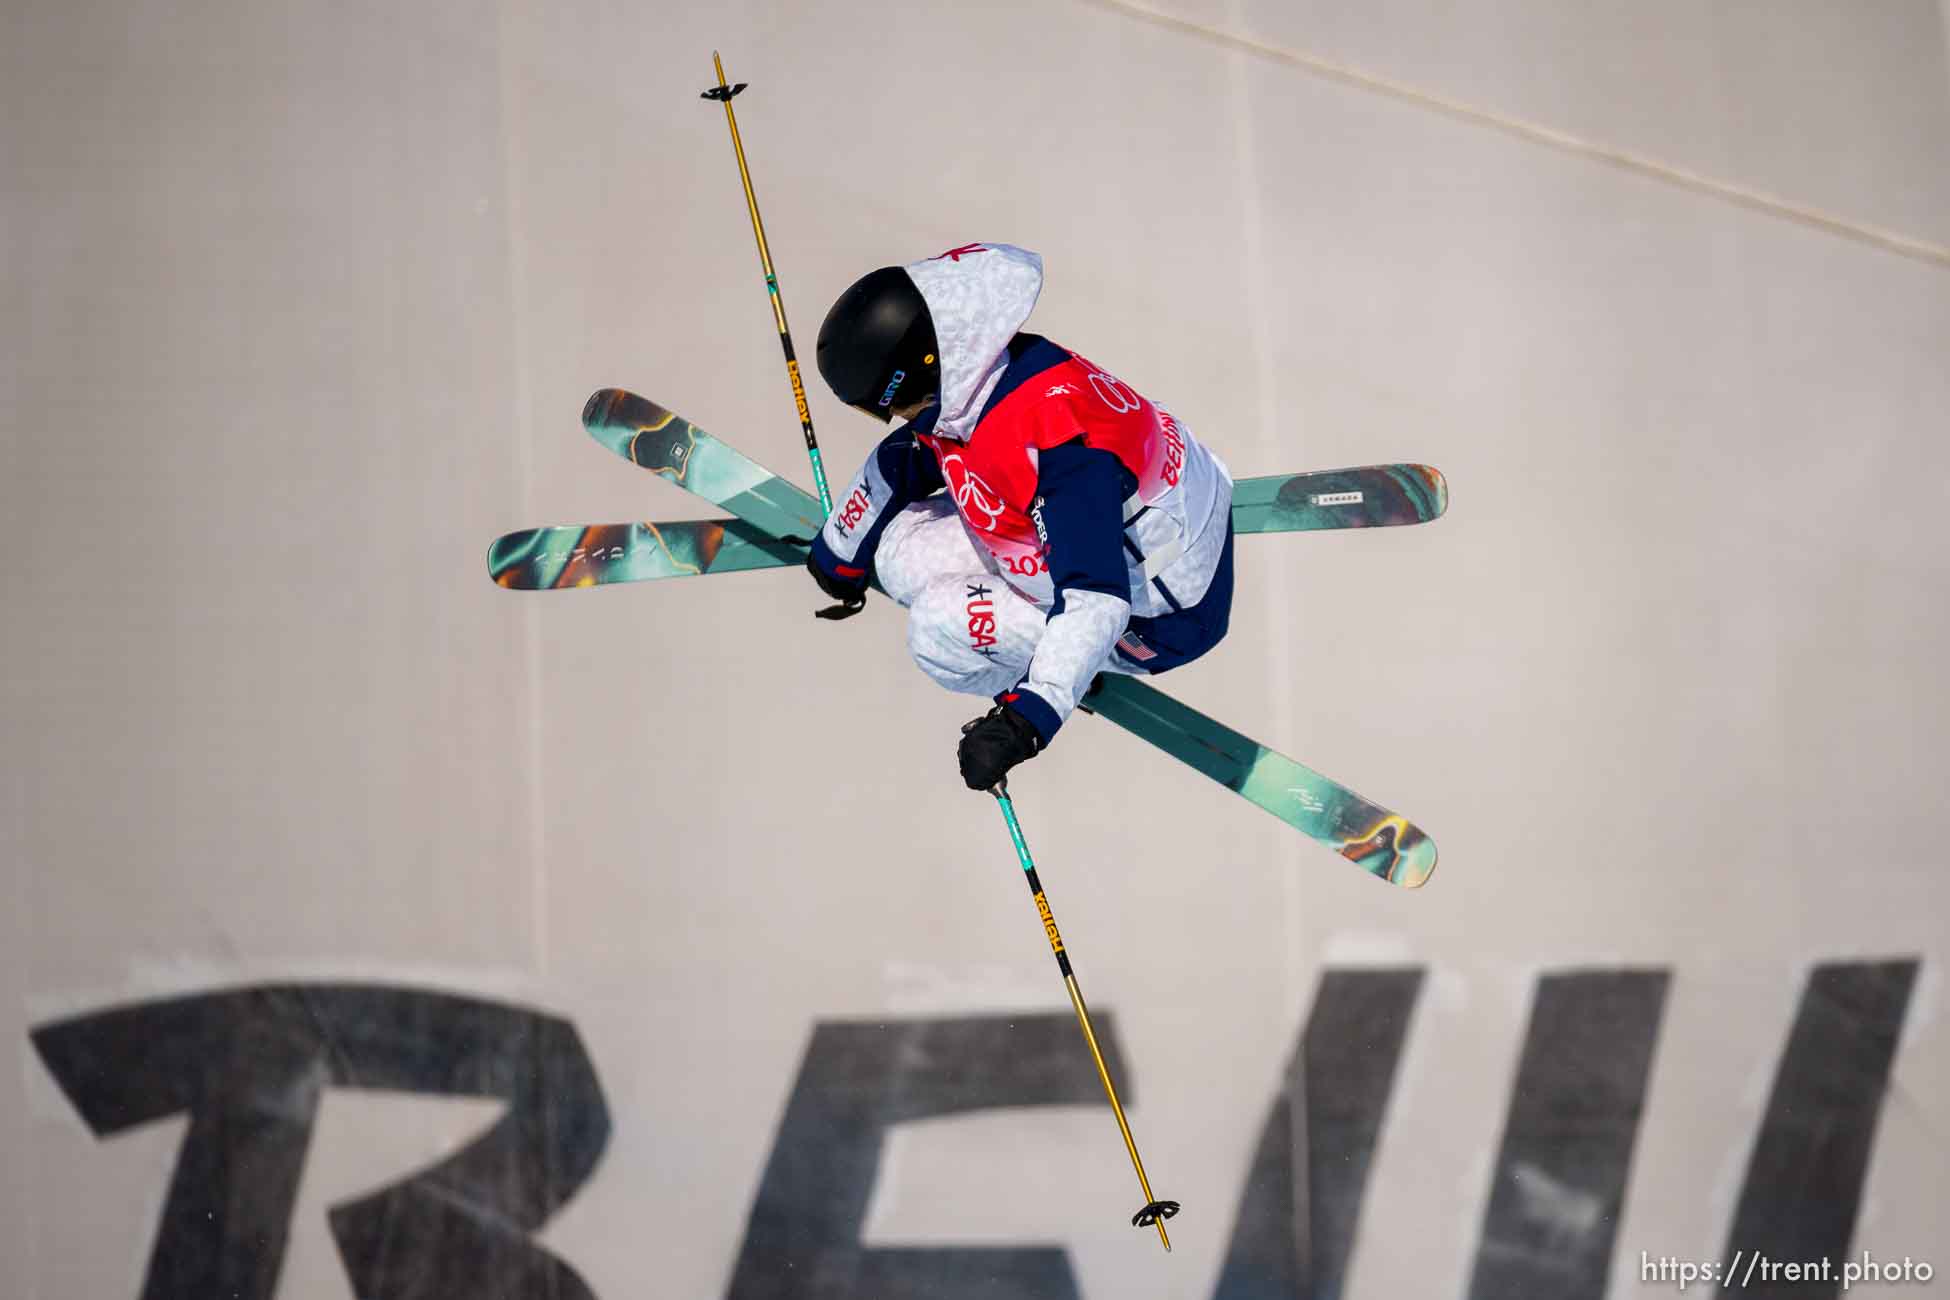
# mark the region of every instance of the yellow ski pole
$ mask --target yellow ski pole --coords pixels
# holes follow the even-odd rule
[[[1167,1253],[1172,1248],[1163,1222],[1179,1212],[1179,1202],[1155,1199],[1089,1016],[1088,1011],[1008,794],[1005,779],[990,789],[1002,812],[1030,888],[1082,1030],[1147,1203],[1131,1220],[1136,1227],[1154,1226]]]
[[[701,93],[700,97],[719,101],[723,104],[759,253],[777,330],[784,354],[789,379],[823,513],[830,516],[832,509],[829,490],[794,347],[791,338],[784,308],[731,101],[748,83],[727,84],[720,55],[715,50],[712,54],[719,84]]]

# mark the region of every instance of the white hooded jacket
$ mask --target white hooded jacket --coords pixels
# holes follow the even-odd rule
[[[1230,477],[1222,463],[1167,413],[1075,354],[1046,342],[1025,342],[1021,367],[1011,373],[1011,348],[1035,305],[1043,282],[1040,256],[1007,244],[967,245],[904,267],[927,304],[936,337],[940,388],[936,407],[885,439],[849,485],[815,549],[816,557],[859,572],[871,565],[880,534],[895,512],[943,487],[947,470],[964,525],[997,574],[1050,616],[1020,687],[1037,698],[1019,703],[1047,740],[1069,715],[1097,672],[1111,665],[1138,672],[1154,655],[1139,642],[1126,665],[1111,656],[1135,614],[1157,620],[1201,601],[1220,564],[1229,519]],[[1119,450],[1082,453],[1103,458],[1092,473],[1109,500],[1091,508],[1092,523],[1061,528],[1057,488],[1048,487],[1049,533],[1043,531],[1044,488],[1059,460],[1083,446],[1056,447],[1090,429]],[[1056,587],[1051,566],[1061,545],[1073,559],[1080,553],[1067,539],[1085,538],[1087,576]],[[934,439],[969,444],[995,399],[995,423],[965,455],[930,452],[916,444]],[[1127,500],[1115,477],[1126,470],[1139,476]],[[989,507],[972,522],[963,498]]]

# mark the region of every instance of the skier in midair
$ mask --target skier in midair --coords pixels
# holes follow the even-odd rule
[[[1101,671],[1152,675],[1197,659],[1227,631],[1232,591],[1231,477],[1225,465],[1170,414],[1094,364],[1044,337],[1020,332],[1043,286],[1040,256],[1007,244],[970,244],[922,261],[873,271],[847,289],[828,312],[817,339],[817,365],[839,399],[885,423],[903,421],[868,456],[812,545],[807,567],[822,590],[840,603],[820,615],[839,619],[859,610],[872,579],[909,612],[908,647],[919,668],[951,691],[990,696],[995,707],[963,729],[958,748],[959,770],[970,789],[989,790],[1014,766],[1045,750]]]

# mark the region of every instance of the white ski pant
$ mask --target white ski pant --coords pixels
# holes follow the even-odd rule
[[[908,649],[922,672],[951,691],[990,697],[1014,686],[1025,674],[1047,626],[1047,613],[1014,591],[998,576],[993,558],[970,538],[951,500],[940,494],[905,508],[888,524],[874,555],[875,574],[888,595],[909,611]],[[1118,661],[1114,651],[1089,671],[1142,672]],[[1066,665],[1049,665],[1062,672]]]

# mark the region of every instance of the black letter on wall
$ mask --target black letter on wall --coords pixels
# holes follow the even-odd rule
[[[483,1295],[581,1300],[593,1295],[575,1271],[528,1240],[591,1174],[609,1133],[609,1117],[593,1068],[572,1025],[534,1011],[433,992],[361,985],[272,985],[120,1008],[38,1027],[31,1036],[47,1067],[96,1136],[106,1136],[185,1110],[190,1116],[141,1295],[147,1300],[196,1296],[270,1300],[275,1291],[293,1204],[320,1093],[327,1086],[505,1098],[507,1113],[481,1137],[432,1170],[330,1211],[332,1230],[356,1294],[374,1300],[470,1300]]]
[[[1842,1260],[1849,1250],[1879,1116],[1918,964],[1910,960],[1881,963],[1825,964],[1812,970],[1778,1067],[1763,1123],[1751,1156],[1725,1255],[1741,1250],[1775,1260]],[[1839,1267],[1828,1283],[1774,1279],[1737,1291],[1743,1297],[1809,1300],[1840,1295]]]
[[[1472,1300],[1514,1300],[1519,1297],[1548,1297],[1552,1300],[1598,1300],[1605,1295],[1611,1255],[1669,980],[1665,971],[1614,970],[1548,975],[1538,981],[1528,1033],[1520,1059],[1469,1293]]]
[[[1396,1069],[1423,976],[1420,969],[1330,970],[1323,973],[1308,1022],[1261,1134],[1214,1300],[1298,1297],[1303,1300],[1338,1296],[1365,1190],[1369,1163],[1389,1101]]]
[[[766,1167],[728,1294],[734,1300],[852,1300],[856,1297],[928,1296],[931,1300],[1074,1300],[1079,1294],[1064,1250],[1050,1247],[867,1249],[859,1237],[886,1130],[902,1122],[979,1110],[1038,1105],[1094,1105],[1105,1109],[1104,1124],[1113,1127],[1100,1083],[1073,1016],[1050,1014],[872,1022],[822,1022],[815,1028]],[[1092,1017],[1108,1065],[1127,1105],[1134,1099],[1110,1015],[1098,1010]],[[1111,1145],[1104,1158],[1122,1158]]]

